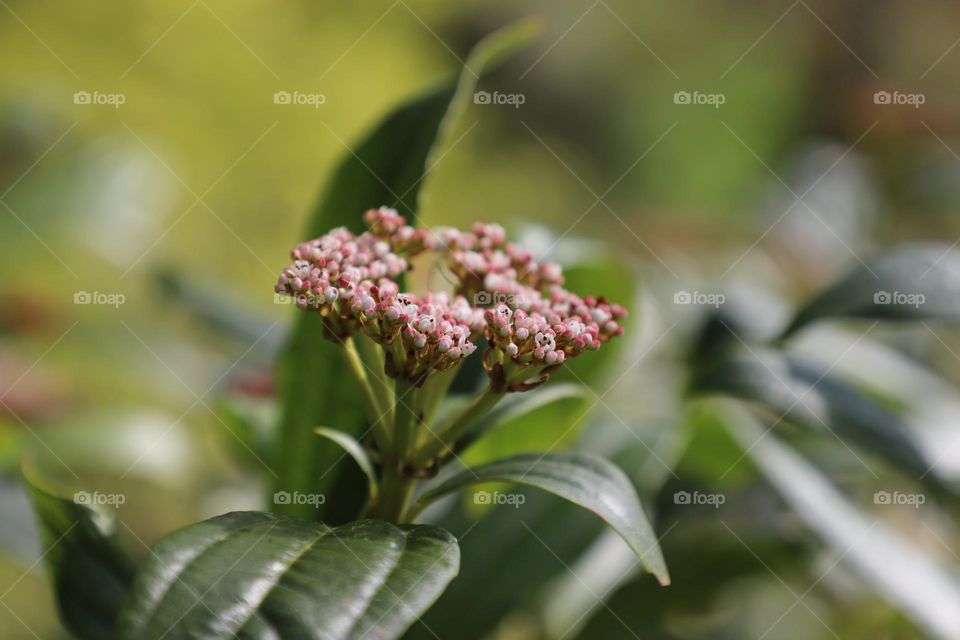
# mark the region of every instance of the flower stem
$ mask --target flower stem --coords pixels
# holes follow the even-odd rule
[[[380,519],[390,522],[399,523],[403,522],[405,510],[415,487],[416,479],[405,476],[403,472],[402,464],[396,454],[392,454],[384,461],[380,483],[380,493],[377,501],[369,511],[368,515],[373,518]]]
[[[433,424],[434,418],[458,371],[457,366],[431,375],[422,387],[421,396],[421,403],[423,411],[423,422],[428,428]],[[431,438],[430,431],[426,431],[420,435]]]
[[[416,441],[420,419],[417,407],[419,393],[416,387],[406,380],[398,379],[396,383],[394,413],[394,428],[395,448],[401,463],[406,462]]]
[[[368,513],[372,517],[398,523],[402,521],[406,507],[415,487],[416,479],[405,474],[406,468],[419,432],[421,421],[419,402],[420,393],[415,385],[404,379],[397,379],[395,389],[394,422],[393,427],[394,447],[382,460],[379,499]]]
[[[436,457],[446,451],[452,449],[457,440],[465,434],[479,419],[485,415],[505,396],[505,392],[496,390],[488,386],[483,392],[479,394],[464,408],[443,424],[433,431],[433,438],[424,444],[414,456],[413,463],[416,468],[426,467]]]
[[[367,371],[359,355],[354,338],[350,337],[344,343],[347,361],[353,374],[364,393],[367,418],[373,423],[373,428],[376,440],[381,451],[389,451],[392,441],[387,419],[387,411],[381,405],[371,386]]]
[[[383,348],[366,335],[358,334],[355,337],[358,354],[368,373],[368,377],[374,394],[379,400],[379,410],[382,416],[387,411],[393,412],[393,397],[394,385],[392,380],[385,375],[384,368],[385,353]],[[388,424],[392,424],[393,418],[392,413],[383,417]]]

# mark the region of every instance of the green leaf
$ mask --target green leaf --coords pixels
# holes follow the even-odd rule
[[[61,620],[72,633],[83,640],[109,640],[115,637],[115,624],[128,594],[136,570],[135,566],[115,541],[114,520],[108,515],[97,511],[73,499],[61,496],[43,486],[26,468],[23,475],[27,492],[39,523],[43,539],[43,557],[50,571]]]
[[[167,640],[199,638],[297,639],[397,638],[433,603],[458,572],[459,550],[456,539],[444,530],[427,526],[399,526],[372,520],[354,522],[336,528],[278,515],[259,512],[234,512],[186,527],[161,540],[137,577],[130,600],[121,617],[120,637],[126,640],[163,637]]]
[[[844,278],[825,289],[800,309],[783,335],[787,337],[811,322],[826,318],[857,318],[895,320],[943,319],[953,321],[960,320],[960,255],[949,246],[938,244],[914,244],[901,247],[855,270]]]
[[[778,418],[782,416],[791,423],[822,431],[833,431],[842,442],[849,439],[906,471],[914,477],[927,475],[931,467],[912,438],[910,430],[900,417],[886,409],[822,365],[796,356],[767,350],[755,350],[752,354],[737,353],[715,360],[695,374],[690,386],[691,392],[724,394],[761,405]]]
[[[347,453],[351,456],[366,476],[368,483],[368,496],[371,502],[376,501],[378,494],[378,480],[370,459],[365,450],[355,439],[341,431],[318,426],[313,432],[336,443]]]
[[[749,412],[734,406],[726,410],[725,419],[732,434],[764,475],[803,521],[831,547],[838,558],[847,564],[875,590],[928,631],[931,637],[944,638],[960,638],[960,619],[955,605],[960,599],[960,581],[942,566],[942,559],[934,559],[875,517],[863,513],[820,472],[792,449],[765,430]]]
[[[570,360],[551,376],[555,379],[587,384],[599,392],[613,378],[614,364],[627,353],[630,340],[641,334],[641,328],[637,320],[641,315],[635,305],[640,300],[638,270],[625,255],[610,251],[608,246],[604,246],[605,252],[584,250],[578,263],[564,265],[564,287],[583,296],[597,294],[597,283],[603,283],[603,294],[607,299],[621,304],[630,309],[631,315],[624,324],[625,336],[606,344],[604,349],[591,352],[585,357]]]
[[[475,47],[457,81],[447,82],[393,111],[367,138],[345,153],[306,229],[305,237],[315,237],[339,225],[360,232],[362,213],[369,208],[384,205],[394,206],[413,223],[422,180],[432,166],[430,159],[437,153],[474,91],[476,80],[529,40],[538,30],[529,20],[492,34]],[[337,487],[336,498],[317,509],[303,505],[280,506],[286,513],[336,523],[353,519],[364,499],[357,471],[352,465],[335,463],[341,457],[335,446],[313,437],[312,429],[317,423],[336,424],[356,438],[368,428],[358,404],[363,401],[358,390],[341,382],[345,365],[342,347],[324,339],[319,315],[298,312],[296,323],[280,362],[280,384],[283,415],[275,461],[280,477],[274,490],[334,494],[333,487]]]
[[[643,510],[633,485],[620,469],[604,458],[592,454],[576,453],[524,454],[478,466],[458,473],[422,495],[413,512],[418,511],[439,498],[473,484],[502,481],[535,487],[547,491],[589,510],[602,519],[620,535],[635,553],[643,566],[657,577],[662,585],[669,584],[669,576],[655,534]]]
[[[559,382],[546,385],[535,392],[508,394],[457,443],[458,452],[469,448],[467,460],[473,462],[498,458],[538,448],[560,447],[578,437],[584,418],[583,413],[589,397],[587,389],[581,384]],[[560,443],[556,440],[559,434],[565,434]]]

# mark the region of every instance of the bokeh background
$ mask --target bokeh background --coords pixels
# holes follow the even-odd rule
[[[583,620],[566,620],[552,599],[573,585],[517,601],[520,612],[487,632],[507,637],[593,637],[916,638],[924,629],[816,542],[750,468],[724,475],[739,454],[719,435],[679,436],[680,364],[693,312],[670,304],[677,291],[746,291],[761,301],[754,313],[772,316],[882,247],[917,238],[953,242],[959,237],[960,117],[960,7],[951,2],[852,1],[721,2],[597,0],[580,2],[367,0],[355,3],[243,0],[35,2],[1,0],[0,5],[0,412],[0,634],[5,638],[64,638],[42,568],[34,526],[17,478],[22,457],[33,459],[72,487],[123,491],[119,533],[136,553],[171,529],[232,508],[261,506],[270,471],[242,429],[271,424],[274,356],[291,321],[290,307],[275,304],[271,288],[334,163],[396,103],[459,71],[467,51],[482,35],[519,17],[538,16],[545,30],[536,45],[480,85],[494,100],[470,106],[446,151],[425,176],[422,223],[465,225],[476,219],[500,222],[539,248],[556,245],[555,258],[575,265],[596,259],[609,267],[583,271],[590,287],[635,295],[621,273],[637,278],[651,312],[636,313],[643,336],[624,358],[597,420],[635,437],[669,441],[661,456],[699,482],[723,485],[725,510],[661,508],[663,545],[678,580],[668,597],[625,575],[620,566],[584,561],[572,574],[597,572],[609,606],[592,606]],[[960,565],[953,521],[937,513],[922,524],[913,510],[885,510],[880,514],[938,563]],[[952,378],[960,373],[949,329],[890,337]],[[836,462],[835,475],[867,497],[874,488],[847,459]],[[276,92],[313,96],[311,104],[276,104]],[[689,548],[714,549],[685,570]],[[663,356],[632,366],[649,347]],[[651,622],[646,607],[675,612]],[[656,495],[673,496],[677,474]],[[236,406],[263,419],[241,421]]]

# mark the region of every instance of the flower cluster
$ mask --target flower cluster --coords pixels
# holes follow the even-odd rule
[[[368,282],[360,285],[353,300],[353,311],[360,320],[363,332],[386,349],[385,371],[392,377],[402,377],[420,385],[431,371],[441,371],[452,367],[475,351],[477,347],[470,337],[482,328],[482,313],[472,308],[462,296],[453,297],[444,293],[427,295],[419,299],[411,294],[400,294],[396,282],[382,279],[378,284]]]
[[[458,280],[460,292],[468,296],[476,296],[483,292],[517,297],[522,294],[529,297],[530,289],[541,293],[546,287],[563,284],[562,271],[558,265],[548,261],[538,262],[531,252],[513,243],[507,243],[504,229],[500,225],[476,223],[471,232],[463,232],[446,226],[437,230],[435,243],[446,255],[447,265]]]
[[[319,311],[324,318],[324,327],[334,337],[345,338],[355,332],[357,324],[352,314],[349,301],[354,297],[356,287],[361,283],[373,279],[398,277],[409,269],[408,261],[393,252],[390,244],[370,234],[355,236],[345,228],[337,228],[317,239],[300,244],[290,253],[295,261],[284,269],[275,288],[276,292],[294,297],[298,306],[304,309]]]
[[[481,337],[489,343],[483,362],[496,389],[522,391],[541,384],[558,365],[588,350],[595,350],[623,330],[620,324],[627,311],[601,298],[580,297],[564,289],[562,271],[556,263],[536,260],[530,252],[508,241],[500,225],[476,223],[469,233],[443,226],[432,233],[412,228],[394,209],[369,209],[362,217],[369,230],[357,236],[342,227],[293,249],[294,262],[282,272],[275,291],[295,297],[299,307],[320,312],[329,335],[343,340],[359,331],[384,347],[386,373],[421,385],[430,372],[448,369],[474,352]],[[453,293],[428,293],[422,296],[399,291],[398,278],[410,269],[408,258],[428,250],[438,253],[457,280]]]
[[[626,311],[618,305],[608,303],[604,299],[582,298],[555,286],[549,299],[538,299],[529,310],[499,304],[485,312],[486,334],[491,347],[485,354],[484,363],[495,386],[512,391],[525,391],[545,382],[551,372],[568,358],[577,356],[588,350],[597,350],[604,343],[623,331],[618,321],[626,316]]]

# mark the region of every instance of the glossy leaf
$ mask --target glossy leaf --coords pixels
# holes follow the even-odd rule
[[[543,454],[524,454],[478,466],[458,473],[427,492],[418,500],[417,509],[422,508],[439,498],[473,484],[500,481],[535,487],[547,491],[589,510],[602,519],[622,537],[635,553],[643,566],[665,585],[669,583],[669,576],[654,532],[643,510],[633,485],[620,469],[602,457],[584,453],[565,453]]]
[[[135,566],[115,541],[114,520],[105,512],[99,512],[84,504],[82,497],[89,494],[78,493],[72,498],[63,497],[41,486],[34,474],[25,470],[25,485],[42,533],[44,559],[49,569],[62,622],[75,636],[84,640],[109,640],[116,637],[114,632],[117,619],[127,597],[136,570]]]
[[[234,512],[193,525],[167,536],[153,547],[153,555],[138,576],[120,624],[120,639],[164,638],[170,640],[198,638],[309,639],[397,638],[435,601],[459,569],[459,548],[455,538],[444,530],[427,526],[397,526],[381,521],[363,520],[335,528],[278,515],[258,512]]]
[[[817,295],[798,312],[783,335],[788,336],[809,323],[826,318],[859,318],[893,320],[943,319],[953,321],[960,320],[960,254],[947,245],[933,244],[916,244],[900,247],[857,269]]]
[[[735,353],[714,361],[696,374],[691,383],[691,392],[723,394],[758,404],[771,412],[775,420],[781,417],[788,422],[822,431],[831,431],[843,442],[849,440],[904,470],[915,477],[927,476],[930,467],[909,429],[900,417],[888,410],[832,372],[826,366],[795,356],[767,350],[754,350],[754,353]]]
[[[366,209],[383,205],[394,206],[413,223],[421,184],[431,165],[430,160],[470,99],[478,76],[489,71],[537,33],[535,25],[525,21],[490,35],[475,48],[458,80],[445,83],[395,110],[364,140],[345,153],[309,223],[303,237],[313,238],[339,225],[359,232],[362,228],[361,215]],[[280,507],[285,513],[337,523],[354,518],[363,500],[362,482],[354,465],[337,462],[342,455],[331,443],[315,438],[311,431],[315,424],[335,424],[355,438],[369,428],[358,405],[363,401],[357,388],[343,383],[342,372],[346,370],[342,347],[324,339],[319,315],[298,312],[295,326],[281,359],[280,383],[283,412],[275,465],[281,476],[274,490],[332,493],[332,487],[337,486],[337,498],[318,509],[289,504]]]

